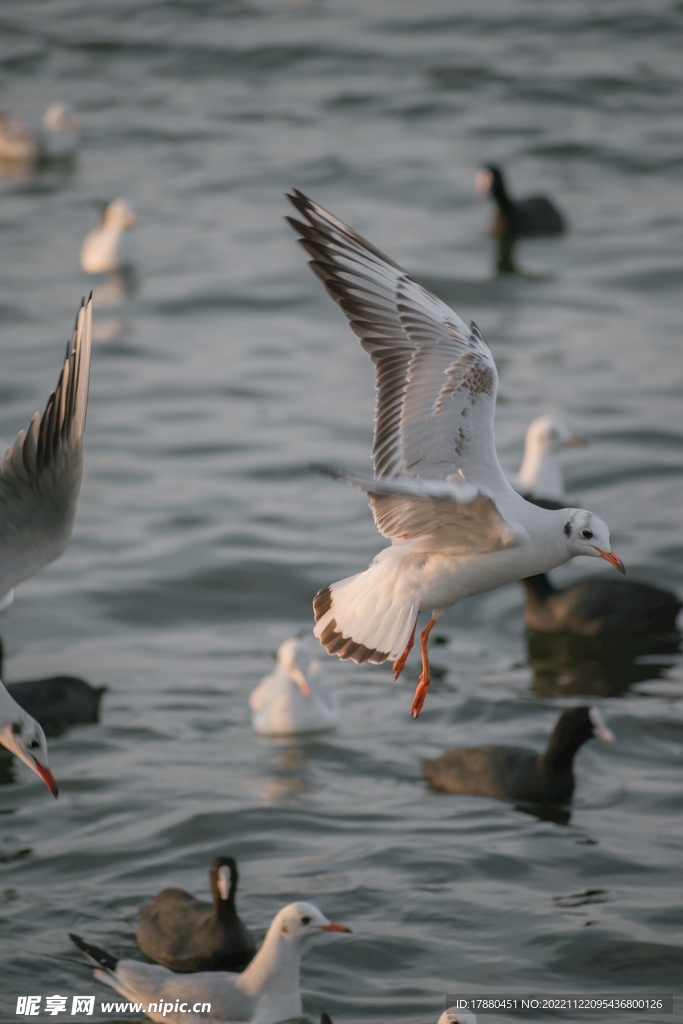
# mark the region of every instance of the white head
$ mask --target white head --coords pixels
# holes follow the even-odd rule
[[[589,707],[589,718],[593,727],[593,732],[595,736],[604,742],[612,743],[615,742],[615,736],[605,723],[601,710],[595,706]]]
[[[564,521],[562,528],[568,550],[571,557],[582,555],[603,558],[625,575],[626,571],[621,560],[611,548],[609,529],[601,519],[589,511],[577,509],[565,509],[554,513],[560,522]]]
[[[564,447],[582,446],[586,444],[585,440],[572,434],[562,420],[550,415],[543,415],[534,420],[527,429],[525,449],[533,448],[543,453],[560,451]]]
[[[308,677],[317,666],[306,645],[300,640],[292,638],[285,641],[280,647],[277,654],[277,662],[279,667],[288,677],[291,681],[297,685],[304,696],[310,699],[311,693]]]
[[[109,202],[104,209],[102,216],[102,224],[106,227],[117,227],[122,230],[131,227],[136,223],[137,219],[136,215],[131,206],[126,199],[118,198]]]
[[[470,1011],[459,1009],[455,1007],[450,1007],[442,1013],[437,1024],[478,1024],[476,1015]]]
[[[44,126],[52,131],[76,131],[80,126],[80,122],[68,105],[60,103],[55,103],[48,107],[43,116],[43,122]]]
[[[0,682],[0,743],[13,753],[41,778],[56,799],[58,792],[58,787],[55,779],[48,766],[47,745],[45,735],[39,723],[22,708],[10,695]]]
[[[294,943],[301,943],[312,936],[327,932],[350,933],[351,929],[336,922],[330,922],[315,905],[305,902],[296,902],[288,905],[280,910],[273,920],[268,931],[268,935],[274,933]]]
[[[562,421],[550,415],[544,415],[534,420],[529,426],[526,433],[524,456],[517,478],[519,489],[536,497],[561,501],[564,497],[564,481],[560,463],[556,456],[564,447],[583,445],[585,441],[573,435]]]

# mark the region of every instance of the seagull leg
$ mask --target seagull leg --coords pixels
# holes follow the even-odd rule
[[[414,719],[418,717],[422,709],[431,680],[429,667],[428,648],[428,641],[431,631],[436,624],[437,619],[432,618],[420,635],[420,640],[422,656],[422,670],[417,688],[416,688],[410,713]]]
[[[393,664],[394,680],[398,679],[404,667],[410,652],[414,646],[414,642],[417,622],[417,616],[407,645],[403,653]]]

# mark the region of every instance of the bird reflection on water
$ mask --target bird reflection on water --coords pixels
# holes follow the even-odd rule
[[[304,742],[293,742],[283,739],[270,739],[269,743],[278,744],[281,748],[270,758],[268,775],[259,788],[261,798],[271,804],[284,805],[297,801],[312,789],[311,783],[307,776],[313,744]]]
[[[93,302],[95,307],[100,310],[117,308],[122,306],[137,293],[139,285],[139,278],[134,266],[128,265],[107,273],[105,283],[95,288],[93,292]],[[132,331],[132,323],[122,319],[104,320],[98,317],[98,321],[93,328],[93,341],[99,344],[107,344],[118,340]]]
[[[93,294],[95,306],[100,308],[105,307],[118,307],[137,292],[139,285],[139,278],[135,267],[131,265],[119,268],[107,273],[106,283],[102,286],[95,289]]]
[[[560,825],[569,825],[571,818],[571,809],[570,805],[560,805],[551,802],[543,803],[526,803],[518,802],[513,805],[515,810],[531,815],[541,821],[554,823]]]
[[[681,636],[678,632],[659,636],[635,636],[628,634],[609,634],[598,637],[581,637],[563,634],[540,633],[529,630],[527,634],[527,646],[528,662],[534,673],[531,689],[542,697],[563,697],[574,695],[613,697],[623,696],[633,684],[664,677],[669,665],[665,659],[660,665],[642,661],[653,656],[676,655],[680,649]]]

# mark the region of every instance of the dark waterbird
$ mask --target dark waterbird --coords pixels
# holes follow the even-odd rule
[[[96,723],[99,719],[99,710],[102,697],[107,690],[107,686],[95,687],[78,677],[60,675],[33,680],[26,680],[5,684],[7,690],[20,706],[37,720],[46,732],[54,735],[73,725]],[[2,678],[4,663],[4,648],[0,639],[0,678]]]
[[[486,166],[479,169],[475,176],[475,184],[479,193],[494,200],[497,208],[488,233],[497,240],[496,272],[500,274],[517,273],[514,256],[515,243],[518,239],[538,237],[552,237],[562,234],[566,228],[565,220],[555,205],[545,196],[532,196],[522,200],[515,200],[508,193],[501,169],[496,166]]]
[[[479,192],[495,202],[497,210],[489,230],[491,236],[498,239],[512,239],[536,237],[550,237],[562,234],[566,228],[565,220],[555,205],[546,196],[532,196],[522,200],[515,200],[508,193],[502,171],[499,167],[491,165],[480,168],[475,175],[475,183]]]
[[[525,590],[524,614],[527,625],[536,632],[569,634],[575,636],[594,637],[606,634],[623,633],[633,635],[671,634],[676,628],[676,618],[683,605],[674,593],[638,581],[622,581],[599,576],[581,580],[563,589],[555,589],[545,573],[521,580]]]
[[[449,793],[491,796],[495,798],[529,802],[568,801],[574,792],[573,759],[580,747],[594,736],[606,742],[613,742],[614,736],[607,727],[598,708],[583,706],[564,711],[556,725],[546,751],[540,754],[530,749],[519,747],[490,745],[456,748],[433,760],[423,760],[420,766],[433,787]]]
[[[220,971],[240,972],[249,964],[256,952],[254,940],[237,914],[235,900],[238,877],[236,862],[232,857],[215,857],[208,872],[214,904],[199,901],[183,890],[175,888],[166,889],[156,895],[152,903],[140,907],[140,920],[136,937],[139,948],[147,957],[177,972]]]
[[[107,687],[94,687],[78,677],[68,676],[55,676],[42,679],[30,680],[7,684],[8,691],[21,706],[36,718],[47,732],[59,732],[73,725],[93,723],[99,721],[99,705]]]

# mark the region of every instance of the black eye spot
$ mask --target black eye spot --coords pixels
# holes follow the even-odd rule
[[[19,735],[22,731],[22,727],[21,723],[13,723],[11,729],[12,727],[12,733],[15,735]]]
[[[303,916],[301,919],[301,923],[305,925],[309,924],[311,920],[310,916]]]
[[[567,538],[571,535],[571,523],[567,522],[564,527],[564,533]]]
[[[33,739],[30,744],[30,749],[36,749],[40,747],[40,743],[38,739]]]
[[[590,529],[585,529],[580,532],[582,533],[581,534],[582,538],[588,540],[593,538],[593,533]]]

